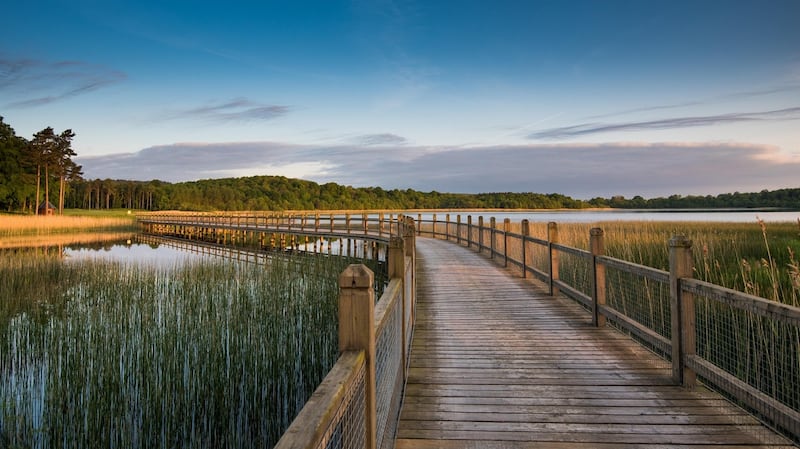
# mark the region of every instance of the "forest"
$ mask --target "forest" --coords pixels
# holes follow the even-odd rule
[[[100,179],[84,179],[81,167],[71,160],[77,155],[70,144],[75,133],[69,129],[59,133],[48,127],[37,133],[29,140],[16,135],[13,129],[0,118],[0,211],[35,213],[38,205],[51,201],[58,211],[64,208],[99,209],[181,210],[192,211],[352,209],[477,209],[481,208],[524,209],[636,208],[641,209],[704,208],[768,208],[800,210],[800,188],[765,190],[754,193],[727,193],[714,196],[673,195],[668,197],[647,199],[637,196],[629,199],[622,196],[582,200],[559,194],[504,192],[469,194],[460,193],[424,192],[408,189],[386,190],[380,187],[354,187],[331,183],[319,184],[315,182],[278,176],[258,176],[171,183],[157,180],[143,181]]]

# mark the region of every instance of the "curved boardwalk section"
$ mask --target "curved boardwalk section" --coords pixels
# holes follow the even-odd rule
[[[757,421],[718,396],[705,390],[688,391],[670,383],[670,366],[612,328],[592,328],[589,315],[571,300],[549,297],[535,285],[520,278],[469,249],[450,242],[419,238],[417,242],[418,268],[418,298],[408,382],[397,435],[396,448],[627,448],[638,447],[792,447],[787,441],[760,426]]]

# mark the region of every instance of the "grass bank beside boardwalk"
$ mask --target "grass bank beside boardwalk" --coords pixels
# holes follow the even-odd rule
[[[77,209],[71,210],[64,210],[64,215],[52,215],[48,216],[40,215],[0,214],[0,238],[8,236],[56,234],[65,233],[72,233],[94,231],[132,231],[136,229],[135,218],[135,212],[126,210],[109,210],[97,211]]]

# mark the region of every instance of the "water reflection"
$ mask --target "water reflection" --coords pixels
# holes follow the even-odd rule
[[[175,245],[169,245],[166,240],[140,235],[130,235],[123,239],[107,242],[96,242],[91,244],[71,245],[64,248],[63,255],[67,261],[80,261],[90,259],[97,259],[121,262],[129,262],[166,267],[178,265],[190,260],[197,259],[200,254],[179,248]]]

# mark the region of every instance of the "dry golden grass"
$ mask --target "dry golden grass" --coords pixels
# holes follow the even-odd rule
[[[79,233],[44,234],[34,235],[0,236],[0,249],[23,248],[45,247],[64,246],[78,244],[84,244],[100,242],[118,241],[132,236],[131,232],[83,232]]]
[[[104,217],[69,216],[38,216],[0,215],[0,236],[12,236],[46,234],[93,230],[103,230],[116,229],[125,230],[135,228],[135,223],[132,218]]]

